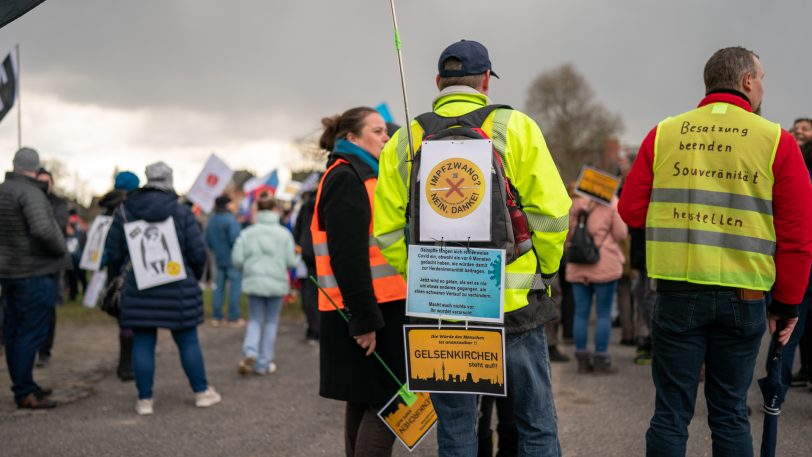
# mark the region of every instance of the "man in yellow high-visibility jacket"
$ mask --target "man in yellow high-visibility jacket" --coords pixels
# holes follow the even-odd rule
[[[706,366],[704,391],[708,406],[708,422],[713,434],[713,455],[753,456],[753,450],[746,401],[765,327],[778,334],[780,343],[785,345],[798,319],[798,304],[803,300],[812,259],[812,187],[797,144],[789,133],[758,115],[764,94],[763,67],[754,52],[738,47],[720,49],[707,61],[704,72],[706,95],[697,108],[663,121],[646,136],[624,187],[618,210],[629,226],[646,228],[646,266],[649,277],[656,278],[657,299],[652,318],[652,375],[656,391],[655,411],[646,436],[648,456],[684,456],[702,365]],[[773,295],[768,311],[765,301],[765,290]],[[775,330],[780,321],[784,330]]]
[[[493,141],[494,146],[503,158],[506,175],[519,192],[532,234],[533,249],[507,266],[505,277],[505,309],[507,388],[516,415],[519,435],[519,447],[530,455],[559,456],[560,452],[551,386],[549,361],[543,324],[554,316],[547,288],[557,272],[568,227],[568,212],[571,202],[537,124],[523,113],[509,109],[496,109],[483,121],[482,129]],[[389,140],[380,157],[380,170],[375,194],[374,233],[384,257],[403,275],[407,275],[406,212],[408,203],[410,170],[408,136],[404,126]],[[487,95],[492,72],[487,50],[479,42],[462,40],[447,47],[440,57],[436,82],[440,92],[433,104],[433,112],[444,117],[459,117],[491,103]],[[438,442],[441,456],[476,456],[477,439],[475,427],[477,412],[475,394],[431,394],[438,417]],[[411,122],[414,151],[421,143],[423,131],[417,122]]]

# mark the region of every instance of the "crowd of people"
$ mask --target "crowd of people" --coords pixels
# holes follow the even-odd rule
[[[610,203],[598,201],[564,184],[538,126],[528,115],[503,105],[493,106],[487,93],[495,75],[485,46],[465,39],[447,47],[440,56],[432,110],[403,128],[390,129],[377,110],[360,106],[322,120],[321,148],[330,153],[318,187],[302,193],[294,211],[285,211],[268,191],[258,195],[250,225],[238,220],[233,196],[220,196],[204,227],[174,190],[172,169],[162,161],[148,166],[143,187],[131,171],[117,174],[114,189],[98,202],[113,219],[103,254],[109,278],[121,278],[119,378],[136,382],[138,415],[153,414],[156,329],[170,329],[198,407],[215,406],[222,398],[208,382],[197,327],[205,321],[201,283],[208,267],[215,274],[211,326],[246,329],[236,370],[244,376],[275,373],[274,349],[281,307],[295,283],[308,321],[304,339],[320,346],[319,395],[346,403],[345,450],[348,456],[390,456],[395,437],[376,414],[400,387],[371,355],[374,351],[387,361],[397,379],[405,379],[404,338],[408,244],[416,244],[412,187],[422,141],[450,127],[472,128],[491,139],[510,192],[517,192],[533,245],[506,265],[504,299],[505,359],[508,383],[506,399],[456,393],[430,393],[438,417],[437,438],[440,456],[492,455],[491,415],[497,409],[500,455],[561,456],[549,363],[571,362],[561,342],[572,344],[578,375],[611,375],[623,369],[608,355],[613,324],[621,327],[619,344],[636,347],[635,364],[650,365],[657,398],[646,440],[647,455],[684,456],[699,380],[704,377],[714,455],[753,456],[746,399],[764,331],[776,332],[784,350],[783,382],[797,387],[812,383],[812,325],[808,325],[812,236],[806,229],[812,217],[812,119],[797,119],[789,133],[758,115],[764,95],[763,69],[756,53],[739,47],[719,49],[704,68],[706,93],[696,109],[661,121],[645,138],[630,169],[622,170],[620,189]],[[71,301],[84,281],[77,254],[82,252],[84,227],[53,192],[53,176],[41,168],[37,151],[23,147],[16,156],[0,190],[0,279],[5,306],[4,351],[19,408],[54,408],[50,390],[37,384],[32,375],[37,352],[40,364],[47,363],[54,338],[55,304],[61,301],[67,280]],[[136,236],[132,221],[156,224],[171,220],[180,257],[161,260],[159,273],[174,265],[186,278],[142,288],[135,263],[149,254],[150,246],[136,256],[126,238]],[[732,155],[686,148],[685,144],[729,144]],[[746,170],[751,178],[723,179],[724,170]],[[240,295],[248,295],[248,320],[241,315]],[[796,347],[801,351],[801,367],[793,374]],[[735,125],[737,134],[707,126]],[[306,279],[316,275],[324,293]],[[347,323],[336,307],[352,316]],[[722,170],[714,179],[705,170]]]

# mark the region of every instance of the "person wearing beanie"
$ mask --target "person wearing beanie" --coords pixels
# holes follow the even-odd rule
[[[22,148],[16,152],[13,161],[13,171],[6,173],[5,180],[0,186],[0,212],[3,216],[0,226],[0,286],[6,299],[7,308],[4,339],[6,346],[6,361],[17,408],[40,409],[52,408],[57,405],[48,398],[52,390],[40,387],[33,379],[33,369],[37,351],[47,337],[49,317],[55,305],[57,285],[54,276],[63,268],[61,261],[67,253],[64,238],[47,198],[48,184],[36,179],[40,163],[38,152],[30,148]]]
[[[138,176],[129,171],[122,171],[117,173],[114,179],[114,188],[99,199],[99,206],[103,208],[103,215],[108,216],[113,216],[117,208],[126,200],[128,193],[138,189],[140,182]],[[119,325],[119,361],[117,367],[117,376],[123,382],[134,380],[134,373],[132,367],[132,351],[134,334],[132,328],[121,326],[120,316],[116,318]],[[105,251],[102,255],[101,269],[105,267],[107,262]]]
[[[173,180],[173,171],[167,164],[162,161],[160,161],[147,166],[145,170],[145,174],[147,178],[147,183],[145,187],[164,191],[174,193]]]
[[[139,187],[140,181],[138,177],[133,173],[129,171],[123,171],[116,174],[114,185],[114,189],[123,190],[127,192],[131,192]]]
[[[246,321],[241,317],[240,298],[242,277],[241,272],[232,264],[232,250],[241,231],[241,227],[230,207],[232,199],[226,195],[218,197],[215,201],[215,209],[208,221],[205,233],[205,241],[209,248],[214,254],[216,265],[216,287],[213,294],[213,314],[211,324],[215,327],[219,327],[224,323],[223,310],[226,294],[226,288],[229,287],[228,300],[228,320],[227,324],[231,327],[245,327]]]
[[[158,328],[169,329],[178,348],[183,368],[195,395],[196,407],[208,407],[220,402],[222,398],[207,381],[203,355],[198,338],[197,328],[204,320],[202,292],[198,284],[207,260],[207,255],[200,229],[189,207],[180,203],[173,189],[172,169],[162,161],[146,166],[147,185],[129,193],[125,202],[116,212],[105,246],[109,278],[124,275],[124,285],[122,290],[120,325],[134,330],[132,361],[138,395],[135,410],[140,415],[153,414],[153,382],[155,366],[155,349]],[[187,275],[185,279],[139,290],[133,272],[124,229],[125,223],[142,220],[151,223],[163,222],[172,219]]]

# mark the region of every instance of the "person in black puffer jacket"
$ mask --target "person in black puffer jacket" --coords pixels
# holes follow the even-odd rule
[[[47,399],[50,390],[42,388],[33,380],[33,367],[37,350],[48,335],[48,320],[55,305],[56,283],[53,276],[63,267],[60,261],[66,254],[65,241],[46,196],[47,184],[36,180],[36,171],[40,165],[38,152],[29,148],[23,148],[17,151],[13,160],[14,171],[6,174],[5,180],[0,186],[0,271],[0,285],[6,305],[4,328],[4,338],[6,346],[6,360],[16,402],[19,408],[41,409],[54,407],[55,403]]]
[[[134,329],[133,358],[132,362],[138,391],[137,414],[152,414],[152,391],[155,357],[156,332],[158,328],[165,328],[170,330],[180,353],[182,365],[196,397],[196,407],[206,407],[218,403],[221,396],[207,383],[203,356],[197,334],[197,326],[203,322],[203,302],[198,280],[202,275],[207,256],[200,229],[190,209],[180,203],[172,185],[172,170],[162,161],[146,167],[147,184],[141,189],[130,193],[121,210],[117,211],[105,247],[109,276],[114,277],[126,271],[126,277],[122,292],[120,326]],[[130,259],[124,229],[124,223],[140,220],[156,223],[164,221],[173,218],[187,276],[183,280],[139,290],[132,269],[128,268]]]

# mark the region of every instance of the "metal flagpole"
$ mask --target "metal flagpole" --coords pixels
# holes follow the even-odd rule
[[[17,106],[18,120],[18,124],[17,128],[18,132],[18,150],[21,149],[21,91],[20,76],[21,72],[20,59],[20,48],[18,42],[15,47],[17,74],[15,75],[16,79],[16,92],[17,101],[16,99]]]
[[[399,66],[406,121],[405,127],[408,137],[409,157],[410,161],[413,161],[414,157],[412,132],[410,120],[408,104],[404,69],[401,48],[401,43],[395,9],[394,0],[390,0],[395,39],[396,48]]]

